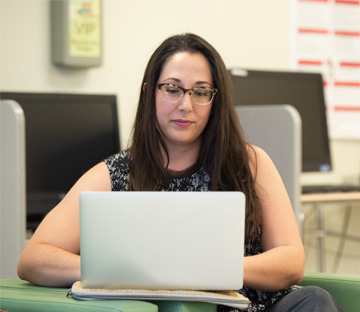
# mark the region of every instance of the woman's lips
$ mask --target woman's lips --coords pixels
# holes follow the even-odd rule
[[[173,121],[177,126],[185,128],[186,127],[190,126],[193,122],[188,120],[176,119],[178,120],[173,120]]]

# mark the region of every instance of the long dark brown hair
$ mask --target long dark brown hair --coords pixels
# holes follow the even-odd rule
[[[168,181],[168,174],[161,151],[161,146],[168,155],[166,144],[160,133],[156,116],[155,94],[158,79],[167,60],[173,55],[180,52],[199,53],[203,55],[209,63],[211,69],[213,81],[213,87],[219,90],[214,98],[208,123],[203,132],[198,162],[211,177],[211,191],[243,191],[246,197],[246,225],[245,236],[247,242],[256,238],[261,224],[261,210],[259,201],[254,189],[254,179],[251,173],[247,148],[251,148],[245,142],[240,124],[235,110],[233,84],[230,76],[222,59],[216,50],[204,39],[194,34],[186,34],[171,36],[163,42],[154,52],[147,65],[142,83],[136,116],[132,132],[130,151],[131,156],[129,190],[134,191],[157,191],[162,181]],[[169,158],[164,160],[169,162]]]

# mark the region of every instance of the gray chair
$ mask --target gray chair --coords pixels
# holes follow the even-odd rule
[[[300,179],[301,171],[301,118],[298,112],[293,106],[287,105],[263,105],[255,106],[245,106],[237,107],[237,113],[244,132],[246,140],[250,143],[258,146],[267,152],[278,169],[290,198],[301,236],[302,234],[302,221],[303,219],[301,211],[301,183]]]
[[[26,235],[26,204],[25,181],[25,120],[23,111],[19,104],[12,100],[0,100],[0,131],[1,139],[0,162],[0,181],[1,185],[0,208],[0,278],[17,278],[17,263],[22,250],[25,245]]]

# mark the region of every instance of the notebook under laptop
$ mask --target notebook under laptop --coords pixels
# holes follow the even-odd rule
[[[211,290],[236,290],[242,288],[243,279],[244,231],[245,197],[242,192],[85,192],[80,195],[80,232],[81,278],[82,286],[86,288],[113,288]]]

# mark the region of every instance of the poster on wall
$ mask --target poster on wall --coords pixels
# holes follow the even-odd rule
[[[68,43],[69,45],[68,49],[70,55],[80,57],[86,57],[101,58],[101,23],[100,0],[94,0],[90,1],[86,0],[70,0],[68,4],[69,23],[69,39]]]
[[[72,67],[80,67],[84,68],[102,65],[102,0],[62,0],[60,1],[51,1],[51,30],[52,52],[52,61],[57,65]]]
[[[291,12],[290,51],[291,69],[299,71],[319,72],[323,75],[327,117],[330,137],[334,139],[360,139],[360,0],[292,0],[290,8]]]

